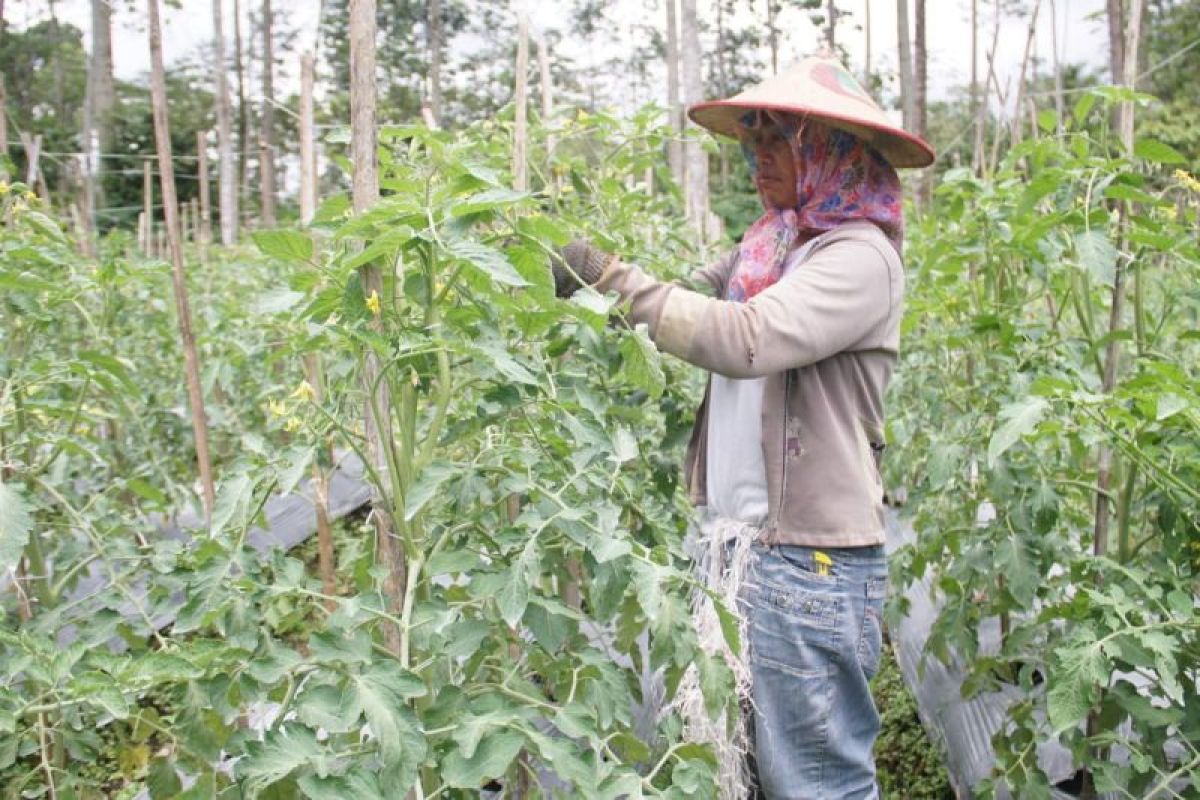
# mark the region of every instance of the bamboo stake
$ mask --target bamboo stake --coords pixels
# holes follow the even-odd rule
[[[314,58],[311,52],[306,51],[301,58],[301,83],[299,137],[301,181],[300,192],[300,222],[307,226],[315,215],[317,198],[316,186],[313,95],[314,77]]]
[[[42,134],[32,135],[22,131],[19,135],[26,154],[26,171],[25,182],[31,189],[35,187],[39,173],[39,168]]]
[[[1128,267],[1121,258],[1128,246],[1129,203],[1123,200],[1117,202],[1118,254],[1111,293],[1110,313],[1101,394],[1110,395],[1116,387],[1121,353],[1117,333],[1123,328],[1123,303],[1125,276]],[[1103,439],[1098,448],[1093,550],[1095,557],[1105,556],[1109,549],[1110,507],[1110,492],[1116,467],[1111,446]],[[1142,9],[1142,0],[1130,0],[1122,52],[1122,84],[1131,89],[1136,88],[1136,80]],[[1134,145],[1134,103],[1125,101],[1117,109],[1118,133],[1126,153],[1132,156]],[[1091,770],[1084,769],[1080,798],[1092,798],[1097,795]],[[1099,719],[1094,711],[1088,714],[1086,730],[1090,739],[1099,733]],[[1097,748],[1092,754],[1100,756]]]
[[[1017,84],[1012,126],[1012,141],[1014,145],[1021,141],[1021,122],[1023,115],[1025,80],[1026,73],[1029,63],[1036,30],[1036,24],[1041,4],[1040,0],[1036,1],[1034,5],[1029,24],[1026,41]]]
[[[153,241],[154,223],[152,165],[148,157],[143,162],[143,212],[145,237],[143,245],[143,251],[146,256],[153,257]]]
[[[213,0],[215,98],[218,139],[218,195],[221,239],[226,248],[237,241],[239,224],[239,187],[233,155],[232,116],[225,62],[225,47],[222,23],[223,19],[222,0]],[[245,145],[243,141],[241,158],[245,158]]]
[[[197,170],[199,193],[199,212],[198,216],[199,232],[197,238],[201,248],[201,256],[203,260],[207,260],[207,250],[212,241],[211,216],[211,200],[208,171],[207,150],[207,131],[197,131]]]
[[[551,76],[550,59],[545,33],[538,33],[537,40],[540,80],[541,108],[541,125],[548,130],[553,112],[553,88]],[[547,173],[551,181],[555,181],[552,168],[553,154],[556,144],[556,139],[553,133],[547,132],[545,141],[547,165]]]
[[[365,212],[378,199],[375,66],[376,0],[349,0],[351,155],[354,168],[352,187],[352,202],[355,213]],[[391,434],[392,400],[388,384],[381,374],[381,365],[373,350],[367,349],[363,374],[364,389],[367,395],[364,425],[369,460],[381,475],[388,471],[384,437]],[[397,542],[393,529],[394,519],[380,487],[375,487],[372,499],[372,517],[376,530],[377,561],[387,570],[384,589],[389,610],[399,611],[406,589],[406,555]],[[368,295],[383,296],[383,279],[378,264],[370,263],[360,269],[363,290]],[[383,627],[385,644],[391,652],[401,656],[403,642],[399,628],[390,624]],[[378,317],[373,325],[378,332],[383,328]]]
[[[200,367],[193,334],[187,292],[177,210],[162,50],[158,0],[147,0],[151,62],[151,87],[155,134],[160,172],[160,179],[166,225],[166,233],[172,264],[172,271],[180,332],[185,358],[189,398],[206,520],[210,521],[215,497],[208,447],[208,433],[200,377]]]
[[[5,163],[8,156],[7,101],[7,94],[4,74],[0,72],[0,176],[7,176],[7,170]]]
[[[525,13],[521,10],[518,14],[517,50],[514,94],[515,112],[513,154],[513,170],[514,188],[518,191],[525,191],[528,187],[527,138],[527,83],[528,61],[528,21]]]

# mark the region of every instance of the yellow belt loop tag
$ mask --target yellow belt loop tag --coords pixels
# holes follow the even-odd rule
[[[820,576],[828,576],[833,562],[828,555],[820,551],[814,551],[814,560],[817,565],[817,574]]]

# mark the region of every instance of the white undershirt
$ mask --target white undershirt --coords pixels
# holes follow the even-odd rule
[[[768,518],[768,496],[762,438],[763,394],[766,378],[734,379],[712,372],[709,393],[707,428],[706,500],[710,513],[750,525],[762,526]],[[791,253],[784,266],[784,275],[802,260],[821,237],[816,237]]]

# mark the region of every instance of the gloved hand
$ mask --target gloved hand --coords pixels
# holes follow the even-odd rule
[[[582,286],[596,283],[613,257],[582,239],[577,239],[556,252],[551,264],[555,287],[556,297],[568,297]]]

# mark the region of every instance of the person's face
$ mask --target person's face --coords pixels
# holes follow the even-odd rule
[[[757,166],[755,177],[757,187],[769,205],[776,208],[794,208],[798,200],[796,191],[797,171],[791,146],[785,135],[774,122],[764,121],[763,125],[747,133],[745,144],[754,154]]]

